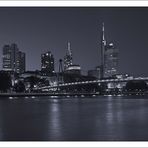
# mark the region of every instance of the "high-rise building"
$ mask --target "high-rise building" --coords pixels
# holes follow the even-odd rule
[[[104,23],[102,25],[101,41],[101,60],[100,73],[100,78],[103,78],[104,76],[104,56],[106,43],[105,36]]]
[[[41,71],[42,75],[49,76],[51,76],[54,72],[54,58],[52,54],[50,53],[52,52],[47,52],[42,54],[41,55]]]
[[[18,54],[18,58],[17,62],[18,66],[17,72],[20,73],[24,73],[26,69],[25,70],[26,65],[25,60],[26,57],[24,52],[19,51]]]
[[[112,77],[112,76],[117,74],[118,72],[118,52],[119,52],[117,48],[114,47],[113,43],[107,44],[106,40],[105,39],[105,33],[104,24],[103,22],[102,29],[101,44],[101,59],[100,74],[100,78],[108,77]]]
[[[4,45],[3,50],[3,70],[6,71],[10,71],[18,73],[24,73],[25,71],[25,53],[24,53],[20,51],[19,50],[17,46],[17,44],[12,44],[10,45]]]
[[[73,61],[72,56],[72,52],[70,42],[68,42],[68,46],[67,50],[66,55],[64,58],[64,71],[66,71],[71,64],[72,66],[72,59]]]
[[[106,45],[105,49],[104,58],[104,77],[112,77],[114,75],[118,74],[118,49],[114,47],[113,43],[109,43],[111,44]]]
[[[11,58],[12,52],[10,48],[10,45],[4,45],[3,50],[3,70],[8,71],[12,71],[13,69],[13,63]]]

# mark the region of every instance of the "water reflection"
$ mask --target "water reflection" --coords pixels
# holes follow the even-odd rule
[[[57,99],[53,99],[51,104],[50,105],[48,115],[49,115],[48,126],[48,137],[51,137],[51,140],[59,139],[61,136],[61,128],[62,130],[61,124],[61,120],[60,122],[61,118],[60,116],[61,112],[60,109],[60,105]]]
[[[105,123],[107,131],[106,136],[105,134],[104,140],[114,140],[118,139],[119,140],[123,138],[124,136],[124,130],[122,125],[123,119],[122,101],[120,98],[116,98],[117,100],[114,99],[114,97],[110,97],[108,100],[107,104],[106,113],[106,119]],[[118,134],[119,133],[121,134]]]
[[[106,116],[107,124],[112,124],[114,121],[114,115],[113,104],[112,99],[110,96],[107,104],[107,109]]]
[[[3,118],[3,106],[0,100],[0,140],[4,140],[4,136],[3,127],[4,123]]]
[[[39,97],[31,98],[22,98],[4,100],[0,100],[0,140],[28,140],[32,141],[37,140],[46,140],[57,141],[61,140],[70,141],[77,140],[75,141],[107,140],[148,140],[148,99],[134,99],[132,95],[132,97],[101,97],[92,98],[53,98],[47,97],[37,98]]]
[[[22,140],[20,141],[27,140],[25,141],[42,140],[49,140],[46,138],[48,138],[46,130],[48,129],[47,122],[43,119],[48,119],[46,115],[49,112],[47,111],[48,105],[46,104],[44,104],[44,108],[42,103],[41,101],[40,103],[36,100],[31,100],[27,99],[20,98],[22,99],[3,100],[0,100],[0,106],[1,104],[0,110],[1,108],[0,115],[0,122],[1,120],[2,124],[0,124],[0,129],[2,129],[2,136],[0,140],[13,140],[17,141]],[[42,110],[43,107],[44,109]]]

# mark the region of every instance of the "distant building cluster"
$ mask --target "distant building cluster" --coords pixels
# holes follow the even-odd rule
[[[101,65],[97,66],[95,69],[89,70],[88,71],[88,76],[93,77],[99,79],[113,77],[113,76],[118,74],[118,56],[119,52],[117,48],[115,47],[113,43],[111,43],[107,44],[107,42],[105,38],[104,23],[102,27],[101,40]],[[4,45],[3,50],[3,71],[13,72],[18,74],[22,74],[26,72],[26,57],[24,52],[20,51],[17,45],[13,43],[14,44],[8,45]],[[64,55],[63,61],[61,58],[59,61],[59,72],[62,72],[66,74],[72,74],[81,75],[81,69],[80,65],[76,64],[73,64],[73,58],[72,53],[71,44],[72,43],[68,42],[65,57]],[[50,52],[52,51],[48,51],[46,52],[41,54],[41,62],[40,60],[41,66],[41,70],[38,70],[38,73],[42,76],[51,77],[56,75],[55,68],[55,62],[54,55]]]
[[[73,62],[73,56],[70,42],[67,43],[66,52],[65,56],[61,59],[59,59],[59,68],[58,72],[55,72],[55,59],[53,54],[49,51],[42,53],[40,61],[41,66],[41,70],[31,71],[26,71],[26,57],[25,53],[21,51],[15,43],[8,45],[3,45],[3,55],[2,59],[3,69],[0,73],[0,81],[3,83],[0,83],[0,92],[21,92],[26,93],[37,92],[41,93],[42,92],[51,92],[74,93],[95,93],[105,95],[129,95],[127,94],[146,95],[148,88],[147,84],[142,77],[136,78],[127,74],[118,74],[119,51],[113,43],[108,43],[105,38],[105,33],[104,22],[102,26],[101,39],[101,48],[100,61],[102,62],[93,69],[87,71],[87,74],[83,74],[80,65]]]

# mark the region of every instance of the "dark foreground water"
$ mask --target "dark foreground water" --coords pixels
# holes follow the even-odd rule
[[[0,99],[0,140],[31,141],[39,141],[43,140],[54,141],[62,141],[60,140],[71,141],[75,140],[78,141],[97,141],[132,140],[148,140],[148,97],[99,97],[94,98],[59,98],[61,99],[47,97],[29,98],[2,99]]]

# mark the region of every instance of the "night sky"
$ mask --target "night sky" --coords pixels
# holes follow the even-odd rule
[[[119,49],[119,73],[128,73],[132,75],[139,76],[148,76],[148,12],[148,8],[96,8],[59,8],[51,7],[37,8],[4,8],[0,7],[0,54],[2,59],[2,48],[4,44],[16,43],[21,51],[24,51],[26,54],[26,70],[33,70],[40,69],[41,65],[40,56],[42,52],[51,51],[55,58],[55,66],[57,70],[58,64],[58,59],[63,58],[66,52],[67,42],[70,41],[73,54],[73,64],[79,64],[84,72],[90,69],[93,69],[100,64],[100,48],[101,26],[103,21],[105,24],[105,32],[106,38],[108,43],[113,42],[115,46]],[[0,68],[2,68],[2,60],[1,61]]]

